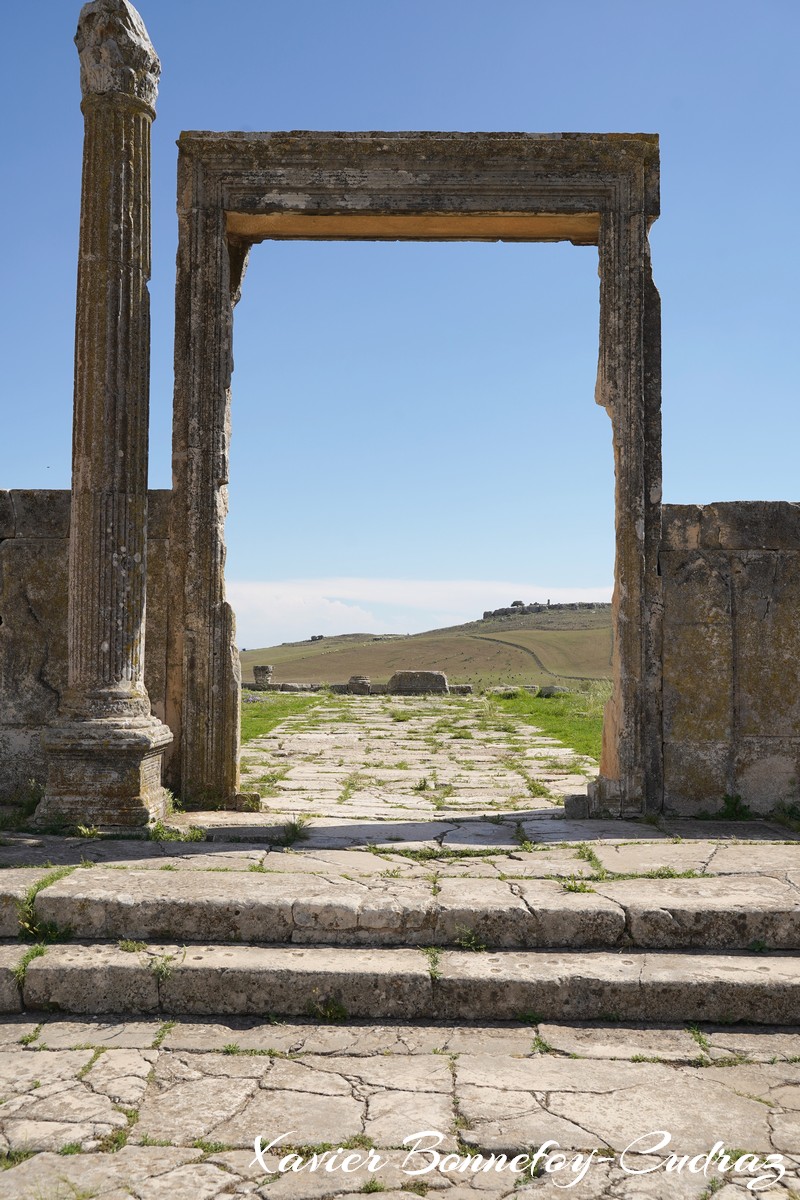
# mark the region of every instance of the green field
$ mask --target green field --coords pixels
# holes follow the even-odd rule
[[[324,683],[346,682],[353,674],[364,674],[376,682],[385,682],[396,670],[443,670],[452,683],[471,683],[478,688],[501,684],[562,684],[569,687],[580,680],[602,680],[611,677],[611,621],[609,606],[592,610],[559,610],[503,619],[496,618],[409,636],[377,637],[367,634],[353,634],[241,651],[243,682],[253,682],[253,665],[272,663],[275,682]]]

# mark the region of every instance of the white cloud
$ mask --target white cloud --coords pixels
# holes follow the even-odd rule
[[[560,588],[515,581],[374,579],[343,577],[273,581],[227,581],[227,594],[237,617],[237,639],[240,646],[255,647],[305,639],[316,633],[330,635],[355,632],[394,633],[419,632],[478,619],[484,610],[504,606],[514,600],[551,602],[609,601],[612,587]]]

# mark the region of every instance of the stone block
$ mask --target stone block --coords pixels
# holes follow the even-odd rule
[[[238,947],[190,947],[162,984],[162,1002],[167,1012],[178,1014],[254,1014],[311,1015],[334,1011],[354,1017],[417,1018],[432,1015],[432,984],[427,962],[419,950],[384,950]]]
[[[36,883],[48,873],[46,869],[38,868],[10,868],[0,872],[0,938],[17,938],[20,933],[20,916],[19,907],[31,886]]]
[[[347,685],[349,693],[355,695],[369,695],[371,690],[370,679],[364,675],[354,675],[350,677]]]
[[[168,541],[170,532],[170,524],[172,491],[168,489],[150,489],[148,493],[148,540]]]
[[[414,670],[416,671],[399,671],[393,674],[388,682],[388,693],[393,694],[444,694],[449,691],[447,677],[443,672]]]
[[[732,793],[739,795],[754,813],[763,814],[771,812],[776,805],[786,802],[796,804],[800,801],[800,738],[760,737],[742,737],[734,748],[734,757]]]
[[[740,737],[751,736],[800,738],[800,692],[796,678],[797,664],[800,659],[800,622],[796,619],[800,601],[800,553],[748,551],[733,555],[731,563],[736,626],[735,633],[736,657],[735,661],[737,732]]]
[[[698,549],[700,543],[700,525],[702,509],[700,505],[662,505],[662,553],[677,551],[684,552]]]
[[[800,948],[797,891],[786,882],[758,875],[735,877],[684,879],[637,879],[595,884],[598,894],[611,900],[623,909],[627,920],[627,930],[633,944],[642,948],[665,949],[747,950],[754,942],[761,942],[773,950],[795,950]]]
[[[537,933],[534,945],[556,947],[585,947],[614,946],[622,941],[625,930],[625,917],[622,907],[598,893],[573,893],[564,890],[560,884],[542,880],[519,880],[514,886],[530,911],[535,923]]]
[[[41,1010],[56,1008],[66,1012],[91,1014],[157,1012],[159,1004],[158,973],[153,969],[154,955],[127,953],[115,946],[93,945],[84,946],[56,945],[48,947],[45,955],[32,961],[26,971],[23,994],[26,1009]],[[177,957],[179,948],[172,948],[172,954]]]
[[[676,1019],[732,1022],[739,1021],[761,1024],[796,1024],[800,1002],[800,959],[796,956],[766,956],[647,953],[644,958],[641,975],[642,1015],[653,1021],[671,1021]]]
[[[731,747],[730,741],[691,742],[678,740],[664,742],[664,811],[675,815],[692,816],[702,811],[715,812],[720,808],[723,796],[729,791]]]
[[[440,975],[435,984],[436,1016],[464,1020],[517,1020],[526,1013],[535,1013],[541,1019],[586,1020],[611,1015],[642,1016],[639,981],[642,965],[641,955],[584,951],[579,955],[546,951],[519,952],[509,951],[480,954],[444,951],[439,964]]]
[[[719,550],[702,551],[679,551],[662,553],[661,561],[664,595],[664,628],[713,622],[727,624],[731,619],[731,603],[729,554]]]
[[[727,558],[718,554],[711,562],[705,554],[663,554],[664,606],[663,679],[664,737],[667,741],[705,741],[729,739],[732,735],[733,655],[733,635]]]
[[[155,539],[148,542],[148,563],[144,679],[153,712],[161,721],[165,721],[166,703],[167,642],[168,620],[170,609],[170,573],[169,542],[162,539]]]
[[[56,714],[61,691],[66,683],[67,596],[68,543],[64,540],[19,537],[0,543],[0,671],[3,725],[39,727],[48,723]]]
[[[23,1006],[19,987],[13,972],[27,949],[24,945],[14,944],[0,946],[0,1013],[17,1013],[22,1011]]]
[[[47,767],[45,754],[41,741],[42,729],[37,726],[29,728],[4,726],[0,724],[0,800],[17,803],[30,792],[31,780],[43,785],[46,778]]]
[[[15,537],[16,523],[12,498],[11,493],[6,490],[0,490],[0,540],[11,538]]]
[[[800,545],[800,504],[782,501],[738,501],[702,506],[701,513],[700,544],[705,548],[719,547],[728,551],[768,549],[783,551],[795,551]]]
[[[16,524],[15,537],[20,538],[46,538],[65,539],[69,537],[70,515],[70,492],[66,490],[12,490],[11,495],[15,514]]]

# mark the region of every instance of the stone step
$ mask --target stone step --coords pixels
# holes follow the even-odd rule
[[[741,950],[792,950],[800,948],[800,890],[790,882],[764,876],[711,877],[680,879],[631,879],[580,884],[593,890],[574,892],[557,880],[460,878],[422,879],[325,877],[254,872],[119,870],[98,867],[55,880],[39,891],[32,903],[32,922],[87,941],[125,939],[151,941],[273,944],[283,943],[355,946],[445,946],[469,948],[611,948]],[[7,872],[15,878],[0,882],[0,910],[3,937],[15,936],[16,901],[25,891],[18,872]]]
[[[378,1019],[504,1020],[508,1019],[753,1022],[795,1025],[800,1019],[800,959],[791,955],[737,955],[632,951],[501,951],[482,953],[379,948],[148,945],[146,949],[123,950],[117,944],[53,944],[19,970],[23,947],[0,947],[0,1004],[5,1011],[59,1010],[70,1013],[162,1013],[166,1016],[207,1015],[311,1016],[326,1021],[355,1017]]]

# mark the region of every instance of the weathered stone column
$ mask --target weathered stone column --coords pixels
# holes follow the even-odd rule
[[[163,813],[161,754],[173,736],[153,715],[143,680],[146,572],[147,479],[149,389],[150,139],[160,66],[140,16],[126,0],[94,0],[82,8],[76,40],[80,56],[85,130],[76,326],[72,496],[69,577],[69,675],[58,722],[45,736],[50,765],[46,794],[36,813],[39,823],[62,821],[111,826],[138,826]]]

